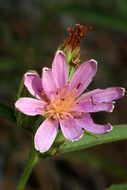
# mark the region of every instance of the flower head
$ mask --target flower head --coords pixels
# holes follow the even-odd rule
[[[35,147],[38,151],[43,152],[47,151],[51,146],[56,136],[59,124],[63,134],[65,138],[71,141],[76,141],[80,139],[83,135],[83,129],[91,132],[97,134],[103,134],[108,132],[112,130],[112,127],[110,123],[103,125],[99,125],[94,123],[89,113],[92,112],[97,112],[101,111],[112,112],[114,107],[114,100],[119,98],[123,96],[125,90],[119,87],[115,87],[104,89],[98,89],[82,94],[92,80],[96,73],[97,67],[97,61],[93,60],[88,61],[80,65],[74,74],[69,84],[68,81],[68,67],[66,63],[66,59],[64,53],[61,51],[57,51],[52,65],[52,69],[47,68],[43,68],[42,73],[42,79],[37,74],[33,72],[29,72],[24,75],[24,84],[28,90],[36,99],[27,97],[19,98],[15,104],[16,108],[20,111],[27,115],[33,116],[36,115],[43,115],[47,118],[40,126],[37,130],[35,137]]]

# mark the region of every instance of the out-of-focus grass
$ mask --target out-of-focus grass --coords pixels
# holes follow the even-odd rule
[[[82,151],[82,152],[80,151],[71,153],[67,153],[63,155],[64,156],[60,158],[63,158],[75,161],[81,162],[85,164],[86,163],[92,165],[92,166],[100,168],[113,175],[119,177],[126,179],[127,173],[126,167],[123,165],[119,164],[116,160],[108,159],[101,155],[101,156],[86,150],[87,151]]]
[[[68,6],[69,5],[65,6],[59,6],[57,7],[57,11],[64,13],[66,13],[73,16],[75,15],[76,17],[80,18],[88,23],[95,24],[99,26],[104,27],[121,32],[126,34],[127,32],[127,25],[126,23],[127,17],[112,15],[109,11],[109,13],[105,11],[95,8],[88,7],[77,7],[77,5],[72,5]]]

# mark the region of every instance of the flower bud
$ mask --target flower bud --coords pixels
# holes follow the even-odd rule
[[[84,26],[79,24],[76,24],[74,29],[70,28],[68,28],[69,35],[67,39],[65,41],[60,47],[60,51],[61,50],[65,53],[68,66],[70,64],[71,64],[76,67],[80,65],[79,64],[80,60],[79,61],[80,55],[80,44],[84,36],[86,31],[91,29],[93,27],[87,26],[89,25]]]

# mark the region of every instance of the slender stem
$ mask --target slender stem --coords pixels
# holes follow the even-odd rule
[[[29,157],[27,162],[26,165],[26,166],[22,174],[18,185],[16,190],[24,190],[24,188],[29,177],[35,164],[36,164],[39,159],[39,157],[38,157],[36,149],[35,150],[34,145],[32,145],[30,151]]]
[[[75,67],[74,66],[70,66],[69,77],[68,81],[70,82],[71,79],[75,71]],[[70,64],[70,63],[69,62],[69,64]]]

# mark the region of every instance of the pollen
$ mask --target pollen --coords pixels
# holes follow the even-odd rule
[[[54,97],[52,102],[51,100],[45,107],[46,112],[47,111],[46,115],[48,116],[52,116],[54,119],[54,115],[55,115],[62,119],[66,118],[67,116],[71,114],[71,110],[76,106],[75,95],[77,91],[76,89],[75,89],[71,91],[69,91],[67,87],[60,90],[60,88],[59,90],[58,88],[57,93]]]

